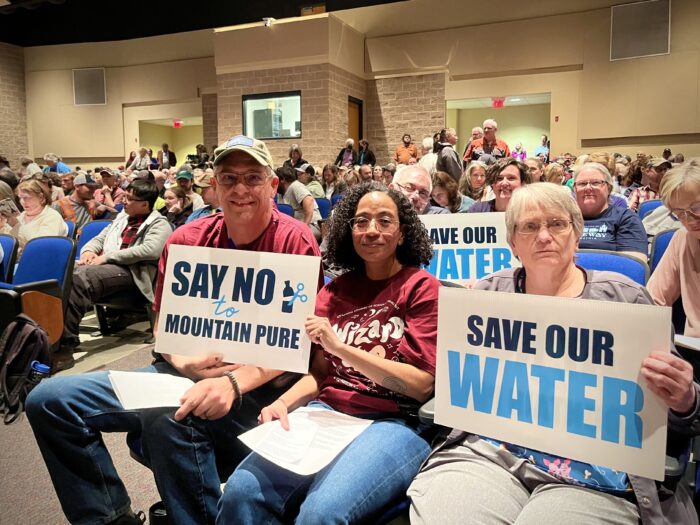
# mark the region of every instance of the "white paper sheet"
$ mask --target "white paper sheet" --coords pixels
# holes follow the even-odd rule
[[[680,346],[691,350],[700,351],[700,338],[696,337],[692,337],[676,334],[674,338],[674,341],[677,346]]]
[[[268,460],[285,469],[301,475],[312,475],[326,466],[373,422],[329,410],[312,407],[302,407],[289,414],[290,430],[285,431],[277,420],[259,426],[239,436],[240,440],[250,448]]]
[[[195,383],[189,379],[168,374],[139,372],[109,371],[109,378],[116,395],[123,407],[127,410],[160,407],[175,407],[180,406],[180,397]]]

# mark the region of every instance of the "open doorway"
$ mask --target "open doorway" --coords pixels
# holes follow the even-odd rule
[[[201,116],[195,116],[176,119],[182,124],[175,128],[175,119],[155,119],[139,121],[139,140],[141,146],[152,149],[155,158],[163,143],[167,143],[176,156],[178,166],[185,164],[188,155],[196,153],[196,145],[203,143],[203,121]]]
[[[455,129],[459,138],[456,149],[462,156],[471,138],[471,129],[477,126],[481,127],[484,120],[489,119],[495,119],[498,125],[497,137],[507,143],[512,152],[517,143],[521,143],[528,156],[534,156],[534,151],[540,144],[542,135],[550,136],[551,93],[538,93],[540,94],[515,95],[504,97],[463,99],[459,100],[450,100],[446,102],[447,126]]]
[[[359,140],[364,137],[362,132],[363,128],[363,101],[350,96],[348,98],[348,138],[352,138],[355,142],[355,148],[359,148]]]

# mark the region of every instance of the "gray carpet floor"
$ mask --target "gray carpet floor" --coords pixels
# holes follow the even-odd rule
[[[14,525],[39,524],[47,525],[68,523],[63,514],[44,463],[27,420],[24,416],[20,421],[8,426],[0,424],[0,525]],[[80,370],[103,369],[128,370],[148,365],[151,360],[152,345],[143,345],[143,333],[128,330],[120,337],[113,337],[107,344],[94,341],[87,356],[79,363]],[[125,434],[104,434],[104,440],[111,453],[116,467],[131,497],[133,509],[147,511],[159,498],[151,472],[130,457],[125,442]],[[105,359],[93,354],[93,350],[102,347],[110,347],[108,351],[123,347],[128,349],[127,355],[109,363],[104,363]],[[82,495],[76,494],[78,500]]]

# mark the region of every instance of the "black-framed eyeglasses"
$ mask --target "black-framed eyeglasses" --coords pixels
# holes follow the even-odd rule
[[[406,196],[410,196],[415,193],[417,193],[419,197],[423,200],[428,200],[430,197],[430,192],[427,191],[427,189],[419,189],[414,185],[410,183],[406,184],[395,183],[402,191]]]
[[[399,221],[390,217],[369,218],[360,216],[352,218],[348,222],[353,231],[363,233],[368,231],[372,223],[373,223],[376,230],[381,233],[391,233],[397,230],[399,225]]]
[[[546,227],[550,234],[554,235],[558,235],[566,233],[571,230],[572,221],[558,218],[550,219],[544,221],[530,221],[521,223],[516,226],[516,231],[523,236],[528,236],[538,234],[542,226]]]
[[[267,174],[256,172],[251,172],[243,174],[229,173],[224,172],[218,174],[215,176],[218,183],[223,186],[232,186],[240,184],[241,182],[247,186],[253,187],[263,185],[268,178]]]
[[[126,193],[123,197],[124,202],[146,202],[146,200],[144,199],[137,199],[132,196],[130,196],[127,194]]]
[[[700,219],[700,202],[696,202],[689,207],[684,209],[680,208],[675,208],[671,210],[672,214],[677,218],[682,221],[688,221],[689,217],[697,220]]]

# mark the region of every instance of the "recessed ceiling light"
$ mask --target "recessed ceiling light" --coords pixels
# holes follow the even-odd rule
[[[517,102],[521,101],[521,98],[511,98],[510,101],[513,102]]]

